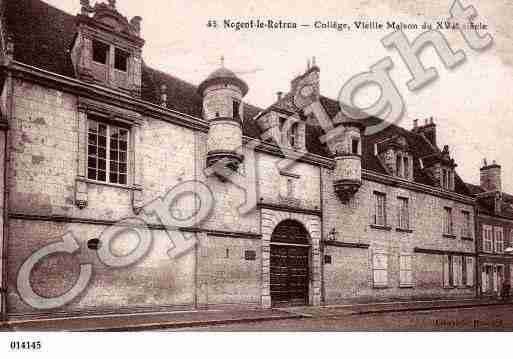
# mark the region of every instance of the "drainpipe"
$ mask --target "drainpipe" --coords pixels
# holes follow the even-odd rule
[[[474,234],[475,239],[474,243],[475,247],[475,255],[476,253],[475,262],[475,282],[476,286],[475,291],[475,296],[479,298],[479,294],[481,286],[481,273],[479,270],[479,254],[478,237],[480,234],[479,227],[480,223],[479,216],[479,209],[477,203],[477,199],[476,197],[475,210],[475,216],[474,220],[475,226],[475,236]],[[482,245],[482,239],[480,236],[479,245]]]
[[[320,206],[321,212],[320,241],[321,239],[320,246],[320,257],[321,262],[320,266],[321,294],[321,304],[324,305],[325,303],[325,294],[324,271],[324,242],[323,244],[324,236],[324,217],[323,194],[323,175],[322,168],[323,167],[319,166],[320,191]]]
[[[0,274],[0,287],[1,305],[0,322],[4,322],[7,321],[7,263],[8,219],[8,204],[9,192],[8,179],[9,157],[9,134],[8,127],[12,117],[13,109],[13,92],[14,86],[12,78],[12,74],[9,71],[7,74],[5,88],[7,92],[6,95],[6,110],[5,117],[7,120],[7,125],[5,129],[3,129],[4,135],[4,167],[2,175],[4,182],[4,198],[3,229],[2,243],[0,243],[2,251]]]

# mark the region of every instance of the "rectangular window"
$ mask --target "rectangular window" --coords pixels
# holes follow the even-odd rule
[[[89,119],[88,124],[88,179],[117,184],[127,184],[128,176],[128,150],[129,130],[125,128],[103,123],[96,120]]]
[[[404,178],[409,179],[410,177],[410,170],[409,161],[409,157],[405,156],[404,158],[403,156],[403,164],[404,174]]]
[[[463,267],[462,272],[463,270],[463,284],[467,286],[473,286],[474,284],[474,258],[472,257],[463,257],[463,264],[462,262]]]
[[[482,247],[483,251],[486,252],[491,253],[493,250],[493,241],[492,237],[493,237],[492,227],[487,225],[483,225],[482,228],[482,243],[483,241]]]
[[[444,287],[449,288],[454,287],[455,283],[454,257],[451,255],[444,255],[443,258],[443,271],[444,283]],[[460,270],[461,268],[461,263],[460,265]]]
[[[481,279],[482,289],[482,293],[486,293],[491,291],[493,287],[493,266],[489,264],[483,264],[482,267]]]
[[[450,189],[450,171],[446,169],[442,169],[442,188],[446,189]]]
[[[388,282],[388,258],[386,253],[373,253],[373,282],[375,287],[383,287],[387,286]]]
[[[232,104],[233,108],[232,107],[233,114],[233,118],[239,120],[240,118],[240,101],[236,100],[233,100]]]
[[[448,207],[444,207],[444,215],[443,220],[444,218],[443,225],[443,230],[444,234],[453,235],[453,224],[452,209]]]
[[[353,138],[351,144],[352,142],[352,154],[359,154],[359,140],[357,138]]]
[[[398,155],[396,157],[396,174],[398,177],[402,177],[403,176],[402,169],[402,156]]]
[[[462,230],[462,234],[461,232],[462,237],[470,238],[471,236],[471,230],[470,213],[467,211],[462,211],[463,219]]]
[[[293,179],[289,178],[288,180],[287,178],[287,197],[289,198],[293,198],[294,196],[294,192]]]
[[[376,192],[374,192],[375,202],[374,216],[373,221],[375,225],[382,226],[386,226],[387,221],[386,220],[386,195],[382,193]]]
[[[406,198],[398,197],[398,227],[401,229],[409,229],[409,202],[408,198]]]
[[[120,71],[127,72],[128,68],[128,61],[130,54],[120,49],[116,48],[115,51],[115,69]]]
[[[501,227],[494,227],[494,252],[497,253],[503,253],[504,249],[503,232],[503,228]]]
[[[457,287],[461,287],[463,284],[463,276],[462,271],[463,261],[461,256],[453,256],[452,259],[453,280],[453,285]]]
[[[413,271],[412,262],[413,256],[411,255],[400,255],[400,286],[405,287],[409,287],[413,286]]]
[[[102,64],[107,64],[108,55],[109,51],[109,45],[106,44],[102,42],[95,40],[92,41],[93,55],[93,61]]]
[[[293,123],[289,131],[288,138],[288,139],[290,146],[295,148],[297,145],[298,129],[298,125],[297,123]]]

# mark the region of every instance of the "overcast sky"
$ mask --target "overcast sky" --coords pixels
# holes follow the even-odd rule
[[[321,93],[335,99],[341,87],[351,77],[365,70],[386,56],[391,56],[394,66],[391,75],[406,103],[406,115],[400,126],[410,129],[414,118],[434,117],[437,124],[439,145],[448,144],[458,164],[457,170],[466,182],[479,183],[479,169],[483,158],[497,161],[502,167],[504,191],[513,192],[513,45],[512,36],[513,2],[509,0],[461,0],[464,6],[475,5],[481,21],[489,26],[488,31],[494,39],[494,45],[483,53],[476,53],[467,46],[459,32],[444,32],[453,50],[464,50],[467,61],[451,71],[446,70],[430,47],[423,52],[422,59],[427,66],[435,66],[439,73],[439,79],[414,94],[407,89],[406,83],[411,78],[406,67],[396,52],[385,49],[379,41],[392,30],[372,31],[346,31],[302,29],[298,30],[247,30],[237,31],[207,27],[208,20],[216,20],[220,26],[224,20],[245,21],[250,19],[296,21],[300,23],[312,23],[317,20],[353,23],[358,20],[392,21],[414,23],[430,22],[447,18],[452,0],[338,0],[308,1],[273,0],[246,1],[224,0],[155,0],[149,1],[117,0],[118,11],[129,18],[138,15],[142,17],[142,37],[147,41],[143,53],[145,63],[195,84],[199,83],[218,66],[222,55],[226,58],[225,65],[239,74],[251,87],[245,101],[264,107],[274,101],[276,91],[289,91],[291,78],[306,69],[307,58],[315,56],[321,71]],[[72,14],[79,13],[80,0],[46,0],[51,4]],[[371,88],[359,95],[359,105],[367,105],[373,102],[378,91]],[[406,31],[407,36],[412,40],[421,32]]]

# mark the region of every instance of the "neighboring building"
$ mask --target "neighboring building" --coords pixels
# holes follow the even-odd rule
[[[476,245],[478,265],[477,269],[478,277],[478,294],[482,296],[501,296],[508,295],[511,290],[513,271],[513,258],[511,250],[513,246],[513,196],[502,191],[501,166],[495,163],[489,164],[484,160],[480,175],[480,186],[468,184],[469,189],[475,194],[477,203],[476,208]]]
[[[93,7],[85,0],[80,15],[72,16],[37,0],[3,1],[1,28],[2,50],[1,97],[2,129],[0,167],[7,182],[0,182],[2,199],[2,311],[10,317],[41,316],[234,306],[263,307],[282,305],[314,305],[393,298],[472,297],[475,293],[475,244],[474,197],[455,171],[456,165],[447,146],[440,150],[432,118],[411,131],[392,125],[372,135],[364,135],[365,128],[380,123],[375,119],[353,120],[342,116],[337,102],[320,95],[320,68],[313,62],[302,75],[292,79],[290,91],[264,110],[243,102],[249,85],[222,65],[197,87],[147,66],[142,59],[144,42],[140,37],[141,18],[126,19],[115,9],[115,1]],[[191,195],[178,198],[167,208],[186,223],[178,233],[198,237],[198,245],[171,260],[170,225],[154,207],[173,188],[189,183],[209,191],[215,200],[209,216],[200,221],[192,221],[204,204]],[[101,236],[121,219],[138,217],[151,232],[153,243],[148,255],[132,266],[117,265],[101,256],[111,250],[117,258],[126,258],[142,243],[127,232],[113,243],[104,243]],[[69,295],[90,269],[93,273],[85,290],[63,306],[49,305],[47,299]],[[258,206],[243,214],[239,209],[250,196],[240,188],[256,182]],[[222,174],[208,172],[219,163],[225,163],[227,173],[239,173],[239,186]],[[42,251],[60,244],[68,252],[46,256]],[[335,135],[321,141],[328,123],[336,123]],[[30,288],[23,287],[23,275],[29,267]],[[29,266],[34,253],[42,255],[33,268]],[[290,166],[278,166],[285,159],[292,160]]]

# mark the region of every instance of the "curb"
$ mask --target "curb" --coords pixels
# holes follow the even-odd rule
[[[152,330],[176,328],[182,328],[203,327],[213,325],[233,324],[244,323],[269,321],[291,319],[296,319],[305,318],[305,316],[298,314],[282,316],[247,318],[227,319],[183,322],[174,323],[172,322],[167,322],[149,323],[134,325],[126,325],[122,327],[107,327],[90,329],[80,330],[71,330],[78,332],[84,331],[85,332],[123,332],[143,330]]]
[[[433,311],[449,309],[466,308],[471,308],[485,306],[513,305],[513,302],[492,302],[490,303],[482,303],[466,304],[442,306],[418,308],[408,308],[386,309],[370,310],[356,311],[358,312],[347,314],[350,315],[357,315],[386,313],[399,312],[425,311]]]
[[[55,329],[41,328],[29,329],[28,331],[36,331],[40,332],[45,331],[56,331],[79,332],[124,332],[148,330],[153,330],[177,328],[186,328],[201,327],[217,325],[244,323],[270,321],[276,320],[293,319],[305,318],[305,316],[298,314],[289,314],[291,315],[259,317],[253,317],[226,319],[206,320],[179,322],[155,322],[135,324],[114,325],[110,326],[75,329]],[[9,331],[27,331],[24,327],[19,327],[8,324],[6,325],[0,325],[0,330]]]

